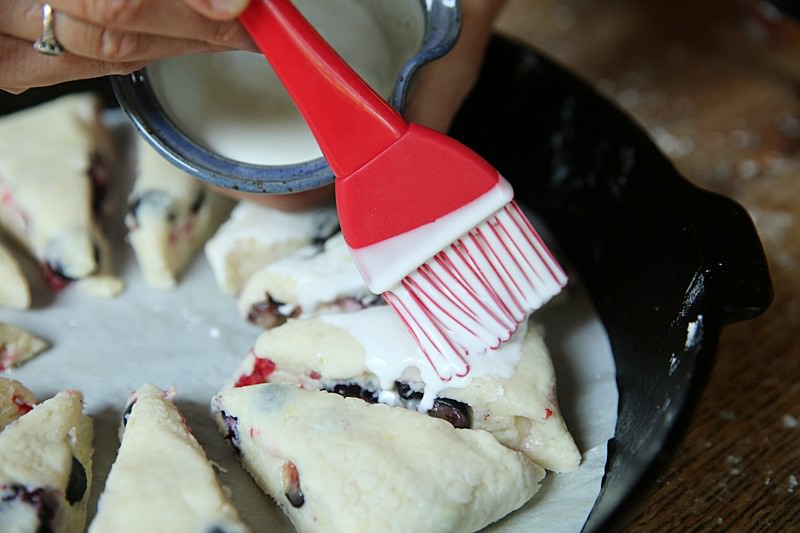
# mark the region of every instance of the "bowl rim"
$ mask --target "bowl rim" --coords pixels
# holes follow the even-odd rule
[[[171,120],[155,94],[146,67],[127,75],[110,76],[111,85],[118,103],[142,137],[159,153],[179,169],[214,186],[239,192],[261,194],[286,194],[318,188],[334,183],[334,176],[325,160],[321,157],[305,162],[283,165],[258,165],[234,160],[215,153],[191,139]],[[421,67],[448,52],[454,45],[460,32],[461,12],[459,3],[446,0],[418,0],[425,25],[419,50],[406,61],[397,76],[389,102],[394,108],[402,113],[415,77]]]

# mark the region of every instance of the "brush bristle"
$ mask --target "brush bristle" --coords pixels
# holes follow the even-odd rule
[[[483,223],[473,229],[404,278],[396,288],[383,294],[387,301],[399,315],[442,380],[465,376],[469,371],[469,356],[482,354],[498,347],[512,336],[529,315],[561,291],[567,280],[566,275],[516,203],[510,202]]]

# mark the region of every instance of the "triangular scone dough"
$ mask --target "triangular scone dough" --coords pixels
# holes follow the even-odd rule
[[[269,207],[242,200],[233,210],[229,218],[205,245],[205,254],[215,276],[218,286],[224,293],[237,294],[247,279],[267,264],[311,243],[326,239],[338,229],[338,219],[334,206],[301,212],[285,212]]]
[[[35,395],[19,381],[7,378],[0,377],[0,431],[9,424],[23,415],[31,411],[37,402]]]
[[[538,489],[545,472],[524,456],[501,445],[487,432],[456,429],[446,422],[411,411],[315,391],[305,391],[290,385],[264,384],[222,391],[211,403],[223,430],[239,453],[244,465],[264,491],[279,503],[300,532],[396,531],[453,532],[476,531],[498,520],[523,505]]]
[[[23,329],[16,326],[0,322],[0,370],[16,367],[39,354],[51,346],[48,342],[31,334]]]
[[[5,117],[0,122],[0,137],[15,140],[0,145],[0,191],[3,201],[0,207],[0,224],[26,246],[57,280],[64,282],[85,277],[98,271],[94,219],[101,207],[102,188],[107,185],[111,152],[108,136],[101,123],[99,100],[88,92],[65,96]]]
[[[89,528],[90,533],[160,532],[187,533],[221,531],[228,533],[243,533],[247,531],[219,485],[213,468],[176,407],[163,391],[151,385],[144,385],[134,395],[123,431],[121,445],[98,504],[98,511]]]
[[[441,396],[473,406],[473,415],[477,421],[476,426],[491,432],[503,444],[523,452],[546,469],[558,472],[568,472],[576,470],[580,464],[581,456],[558,408],[555,372],[540,329],[532,326],[525,337],[522,348],[523,354],[513,376],[508,379],[479,377],[473,380],[470,386],[460,389],[453,388],[442,391]]]
[[[370,292],[366,286],[353,261],[341,233],[337,233],[326,241],[322,246],[310,245],[263,267],[247,280],[238,298],[239,313],[250,321],[267,329],[280,325],[290,318],[308,318],[321,312],[336,311],[352,311],[383,302],[382,298]]]
[[[91,419],[82,412],[82,394],[77,391],[65,391],[35,406],[29,413],[7,426],[0,436],[0,532],[35,533],[48,530],[57,533],[78,533],[83,531],[92,478],[93,429]]]
[[[128,237],[146,281],[157,288],[168,289],[176,286],[178,277],[189,261],[227,215],[233,205],[233,201],[208,189],[202,182],[172,165],[138,136],[138,170],[133,189],[129,197],[128,210],[125,221],[129,231]]]
[[[391,333],[402,327],[390,308],[381,306],[348,313],[331,313],[313,319],[291,320],[282,326],[262,333],[230,383],[238,386],[267,382],[295,384],[305,389],[335,391],[345,395],[417,409],[424,385],[415,372],[407,372],[387,390],[382,390],[378,377],[367,368],[367,360],[381,357],[383,353],[373,353],[360,336],[364,330],[385,332],[385,338],[392,338],[393,346],[380,345],[379,350],[413,354],[418,349],[408,335]],[[520,357],[511,377],[476,377],[464,388],[447,388],[437,393],[432,415],[459,419],[454,422],[491,432],[499,442],[524,453],[546,469],[561,472],[574,471],[580,463],[580,454],[558,408],[555,375],[548,351],[538,328],[530,327],[525,335],[519,336],[505,346],[520,349]]]
[[[16,259],[8,248],[0,241],[0,307],[6,307],[16,309],[25,309],[29,307],[31,302],[30,287],[28,280]]]
[[[108,134],[101,123],[99,99],[89,93],[75,93],[11,114],[0,119],[0,172],[0,225],[26,247],[43,266],[52,287],[58,288],[69,282],[98,273],[102,244],[97,242],[103,238],[96,229],[95,219],[102,213],[105,189],[108,185],[112,155]]]

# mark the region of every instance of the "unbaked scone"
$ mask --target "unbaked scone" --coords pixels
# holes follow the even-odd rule
[[[220,226],[214,235],[205,245],[205,254],[221,291],[228,294],[237,294],[246,281],[257,271],[266,265],[296,250],[314,242],[322,242],[338,230],[338,218],[334,207],[326,207],[304,212],[285,212],[269,207],[242,200],[233,210],[228,220]]]
[[[247,529],[239,519],[237,513],[219,485],[213,468],[179,411],[165,392],[151,385],[143,385],[132,397],[126,412],[119,450],[98,503],[98,511],[89,528],[90,533],[160,532],[169,533],[196,533],[201,532],[246,533]]]
[[[8,248],[4,243],[0,242],[0,306],[16,309],[25,309],[30,307],[31,300],[30,287],[28,280],[16,259]]]
[[[19,327],[9,324],[0,322],[0,371],[15,367],[29,360],[50,347],[48,342]]]
[[[283,324],[289,318],[307,318],[322,312],[337,311],[351,311],[382,303],[382,298],[370,292],[355,266],[341,233],[337,233],[320,245],[310,245],[265,266],[247,280],[238,297],[238,308],[241,315],[250,321],[267,329]]]
[[[102,273],[103,254],[107,248],[96,221],[103,213],[113,157],[109,135],[102,125],[98,98],[91,93],[74,93],[0,118],[0,168],[0,226],[17,239],[41,264],[47,281],[52,289],[60,289],[72,281]]]
[[[0,431],[12,422],[32,410],[37,401],[35,395],[19,381],[7,378],[0,377]]]
[[[504,360],[508,354],[512,368],[500,368],[498,372],[478,374],[479,359],[472,363],[476,376],[457,387],[444,383],[423,381],[413,363],[422,359],[418,348],[389,307],[379,306],[349,313],[330,313],[311,319],[291,320],[282,326],[263,332],[229,384],[236,387],[266,382],[291,384],[307,390],[322,390],[424,412],[449,421],[455,426],[489,431],[500,443],[524,453],[532,460],[549,470],[563,472],[577,470],[581,456],[558,408],[555,372],[540,329],[534,324],[505,344],[500,352],[478,356]],[[382,374],[381,369],[393,369],[394,373]]]
[[[138,161],[137,175],[129,200],[125,222],[129,231],[128,237],[145,280],[154,287],[167,289],[175,287],[180,274],[199,249],[225,218],[233,205],[233,201],[208,189],[202,182],[181,170],[169,162],[140,137],[137,137]]]
[[[429,533],[477,531],[521,507],[538,489],[545,472],[522,454],[502,446],[488,432],[456,429],[446,422],[411,411],[315,391],[307,391],[290,385],[264,384],[222,391],[211,403],[221,429],[254,479],[281,507],[300,533],[370,531],[398,532],[417,531]]]
[[[93,428],[91,419],[83,413],[82,393],[75,391],[65,391],[33,407],[31,411],[10,424],[0,434],[0,531],[7,533],[81,533],[84,529],[92,478]]]

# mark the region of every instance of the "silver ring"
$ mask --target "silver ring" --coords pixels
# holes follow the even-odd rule
[[[42,36],[33,44],[33,48],[40,53],[51,56],[61,56],[65,50],[55,37],[54,28],[54,23],[55,13],[49,3],[42,4],[43,27]]]

